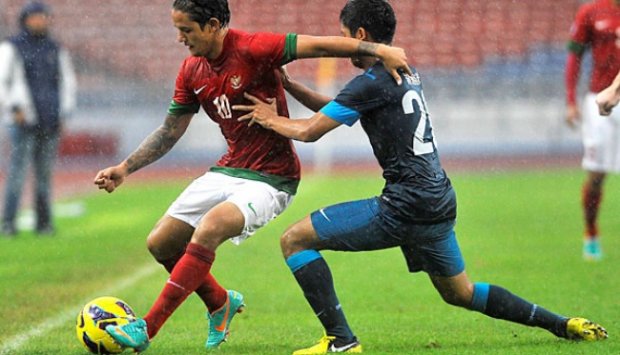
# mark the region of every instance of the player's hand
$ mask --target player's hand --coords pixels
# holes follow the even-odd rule
[[[248,125],[250,126],[257,123],[265,128],[269,128],[269,122],[273,117],[277,117],[277,103],[275,98],[268,98],[266,102],[265,102],[254,96],[246,92],[245,92],[243,96],[254,104],[252,105],[233,105],[231,109],[239,111],[247,111],[250,112],[238,118],[238,121],[249,121]]]
[[[288,90],[288,89],[291,85],[291,78],[286,68],[286,66],[280,66],[278,70],[279,77],[281,82],[282,82],[284,89]]]
[[[399,70],[403,72],[404,74],[413,75],[413,73],[408,63],[406,54],[404,49],[397,47],[388,46],[381,44],[377,50],[377,54],[383,62],[383,64],[387,70],[393,77],[398,85],[402,85],[402,79],[400,75]]]
[[[567,107],[566,118],[566,122],[569,127],[573,128],[577,127],[577,125],[580,119],[580,112],[577,106],[575,105],[568,105]]]
[[[616,93],[616,89],[612,87],[608,87],[596,95],[596,102],[598,106],[599,110],[599,115],[606,116],[610,115],[614,107],[618,105],[620,98]]]
[[[113,192],[116,188],[122,184],[125,178],[128,174],[125,166],[121,164],[113,167],[109,167],[98,172],[94,180],[94,184],[98,186],[99,189],[104,189],[109,193]]]

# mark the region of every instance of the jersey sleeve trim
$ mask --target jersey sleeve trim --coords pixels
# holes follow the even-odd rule
[[[345,124],[348,126],[352,126],[361,116],[360,113],[354,110],[340,104],[335,101],[331,101],[320,110],[320,112],[340,123]]]
[[[169,106],[168,110],[168,114],[176,116],[186,114],[192,113],[194,114],[198,112],[200,108],[200,104],[196,103],[190,104],[180,104],[173,100],[172,100]]]
[[[578,54],[582,54],[585,50],[585,45],[582,44],[571,40],[572,41],[569,41],[567,45],[567,49],[572,52]]]
[[[285,40],[285,46],[284,50],[283,57],[280,64],[283,65],[291,62],[297,58],[297,33],[287,33]]]

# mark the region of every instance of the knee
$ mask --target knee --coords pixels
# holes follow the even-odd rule
[[[154,258],[159,261],[164,260],[169,256],[169,251],[167,251],[163,244],[155,231],[152,231],[148,236],[146,242],[147,249]]]
[[[187,242],[182,239],[178,235],[168,234],[165,229],[159,228],[157,226],[147,235],[146,244],[148,250],[155,260],[161,263],[161,262],[176,256],[184,251]]]
[[[212,223],[201,225],[191,237],[191,242],[194,243],[199,244],[204,247],[214,251],[223,243],[227,240],[242,233],[242,230],[235,227],[234,232],[231,228]]]
[[[306,244],[304,242],[303,234],[301,229],[297,225],[293,225],[286,230],[283,234],[280,239],[280,244],[282,252],[284,257],[287,258],[294,254],[307,248]]]

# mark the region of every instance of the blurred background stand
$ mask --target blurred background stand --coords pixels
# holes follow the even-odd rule
[[[445,160],[524,159],[560,158],[577,164],[581,151],[579,133],[564,126],[564,65],[569,28],[580,0],[445,0],[393,1],[398,21],[395,45],[405,48],[414,65],[420,70],[437,139]],[[126,2],[89,0],[48,0],[53,10],[54,34],[72,52],[78,72],[79,88],[78,111],[67,124],[60,157],[62,165],[99,167],[127,156],[164,119],[179,66],[188,53],[184,46],[176,42],[176,31],[170,20],[170,3],[141,0]],[[338,14],[345,1],[291,0],[230,0],[232,14],[231,27],[252,31],[294,32],[321,35],[340,35]],[[342,128],[323,138],[321,144],[296,143],[305,168],[325,171],[345,165],[368,165],[369,148],[360,126]],[[192,123],[193,127],[174,149],[157,164],[197,165],[208,168],[226,148],[218,130],[202,112]],[[345,59],[295,61],[287,66],[290,73],[310,86],[333,94],[359,72]],[[0,0],[0,33],[8,34],[16,27],[15,18],[24,1],[17,0]],[[292,117],[306,115],[307,111],[293,100],[288,100]],[[0,134],[0,149],[5,152],[6,131]],[[0,172],[7,163],[5,153],[0,155]]]

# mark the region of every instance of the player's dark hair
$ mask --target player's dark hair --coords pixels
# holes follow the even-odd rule
[[[359,28],[365,28],[376,42],[387,44],[391,44],[395,33],[396,25],[396,18],[393,9],[387,0],[348,0],[340,14],[340,21],[345,26],[354,34]]]
[[[173,9],[186,13],[191,20],[197,22],[202,30],[209,20],[209,19],[214,18],[218,19],[222,27],[225,27],[229,24],[231,15],[228,4],[228,0],[174,0],[173,5]]]

